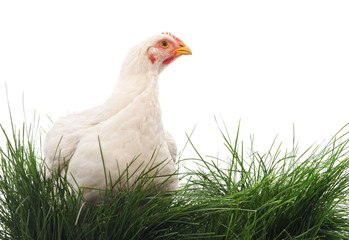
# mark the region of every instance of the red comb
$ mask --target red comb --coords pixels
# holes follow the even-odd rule
[[[165,34],[170,36],[174,38],[176,41],[181,42],[183,42],[181,40],[169,32],[162,32],[162,34]]]

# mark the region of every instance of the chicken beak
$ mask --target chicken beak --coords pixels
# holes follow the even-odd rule
[[[190,48],[183,43],[181,43],[179,48],[176,49],[172,52],[176,53],[176,58],[177,56],[186,55],[192,55],[192,52]]]

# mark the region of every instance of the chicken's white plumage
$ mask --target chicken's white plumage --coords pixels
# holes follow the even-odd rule
[[[44,149],[46,165],[52,171],[47,171],[47,177],[50,177],[50,173],[63,168],[69,161],[68,180],[76,187],[83,187],[86,200],[93,202],[96,198],[96,192],[86,188],[94,188],[103,189],[105,185],[105,174],[101,155],[102,151],[106,171],[110,174],[112,180],[119,178],[119,173],[126,169],[132,160],[137,157],[136,161],[129,167],[128,172],[142,171],[142,167],[137,170],[141,165],[145,166],[151,159],[155,150],[157,158],[153,159],[154,164],[165,162],[157,170],[159,175],[167,175],[172,174],[176,171],[175,160],[177,152],[176,145],[171,135],[163,128],[159,100],[158,77],[160,72],[170,63],[179,56],[191,54],[190,50],[182,41],[170,34],[162,34],[153,37],[141,43],[132,49],[127,56],[121,70],[119,81],[114,91],[104,104],[91,109],[76,113],[72,113],[59,119],[46,135]],[[174,174],[159,191],[172,191],[178,189],[178,179]],[[156,178],[156,181],[163,181],[163,178]]]

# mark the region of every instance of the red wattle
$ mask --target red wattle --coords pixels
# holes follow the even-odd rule
[[[172,57],[171,57],[165,60],[165,61],[162,63],[167,65],[170,64],[175,58],[175,56],[174,56]]]

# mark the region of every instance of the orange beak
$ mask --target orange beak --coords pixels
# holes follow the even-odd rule
[[[176,53],[176,57],[182,55],[192,55],[192,52],[190,48],[183,43],[180,43],[180,47],[174,50],[173,52]]]

